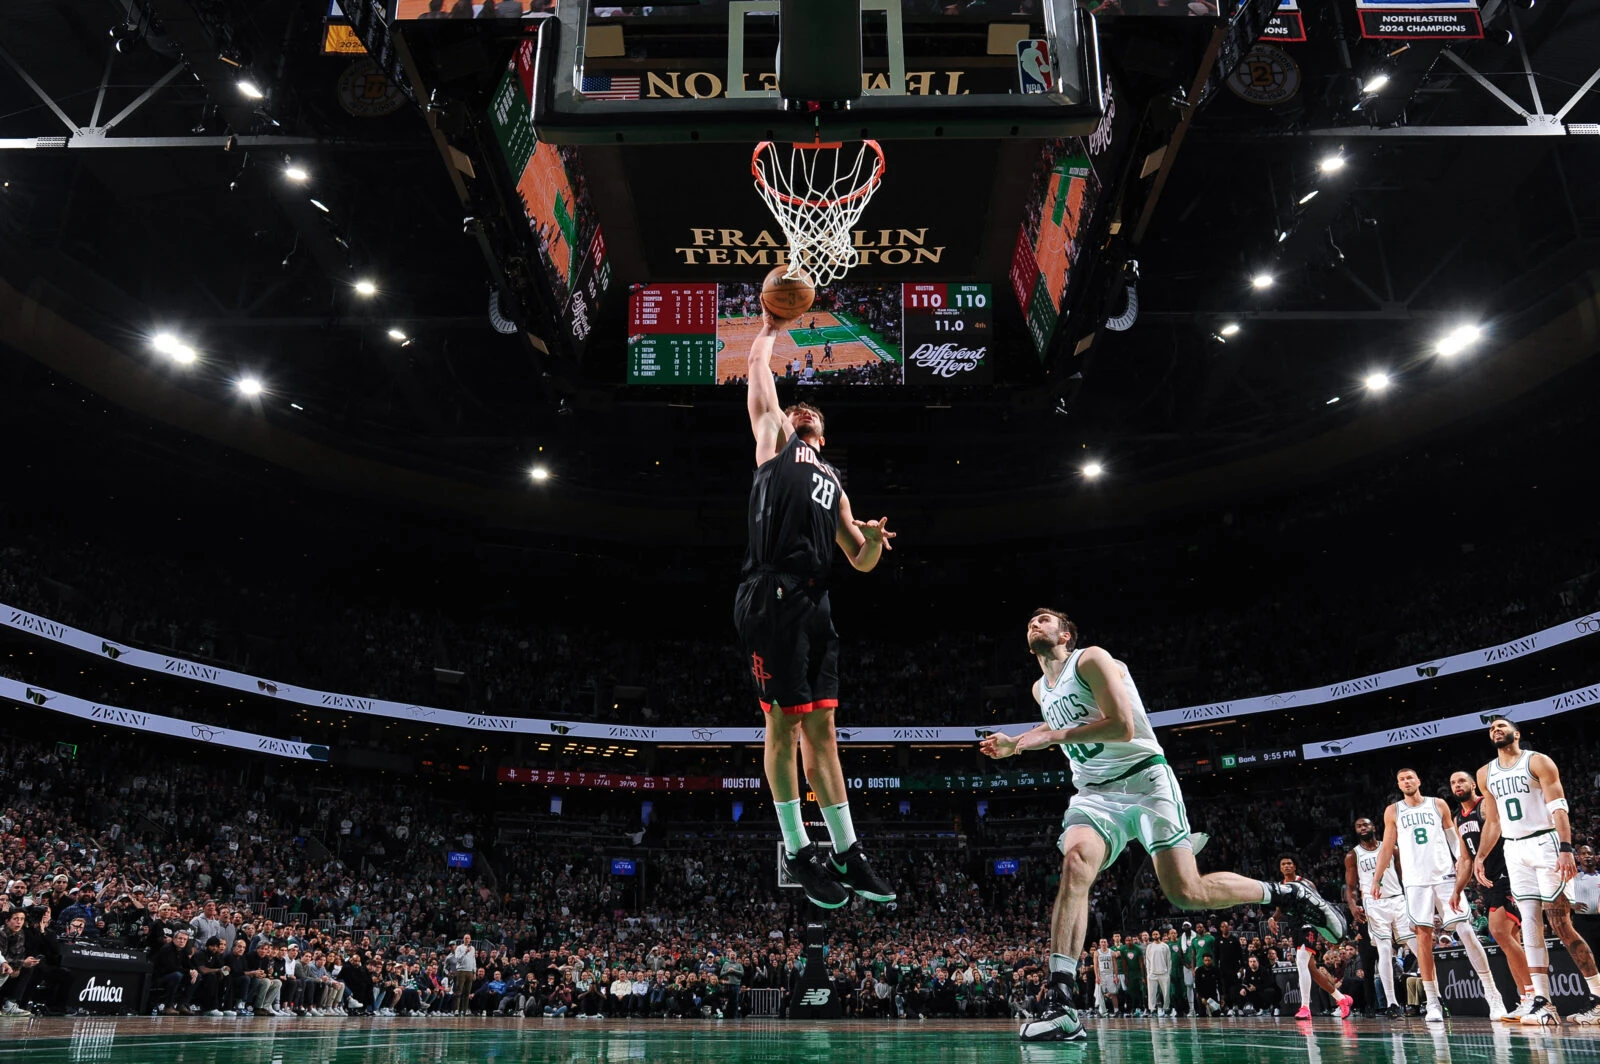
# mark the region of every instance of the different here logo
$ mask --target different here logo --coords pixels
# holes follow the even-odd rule
[[[798,1004],[802,1006],[825,1006],[831,998],[831,988],[813,988],[805,992]]]
[[[123,1003],[124,987],[108,983],[97,984],[95,977],[91,976],[78,996],[79,1002],[118,1003]]]

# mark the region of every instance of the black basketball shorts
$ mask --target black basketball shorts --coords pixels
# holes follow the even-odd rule
[[[832,623],[828,593],[811,588],[805,578],[773,573],[755,573],[742,582],[736,595],[734,618],[752,688],[764,712],[770,713],[775,705],[785,714],[799,714],[837,707],[839,642]]]
[[[1491,912],[1497,908],[1504,909],[1512,920],[1520,925],[1521,919],[1520,910],[1511,892],[1508,874],[1503,871],[1493,881],[1493,886],[1482,889],[1482,897],[1485,912]]]

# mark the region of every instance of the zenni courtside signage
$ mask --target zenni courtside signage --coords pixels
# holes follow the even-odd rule
[[[1476,3],[1471,0],[1356,0],[1363,36],[1369,38],[1442,39],[1482,39],[1483,28]]]

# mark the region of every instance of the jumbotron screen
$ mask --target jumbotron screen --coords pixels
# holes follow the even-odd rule
[[[820,290],[812,307],[782,330],[769,363],[772,373],[800,385],[986,384],[990,378],[993,296],[991,285],[910,282],[895,284],[845,281]],[[635,284],[629,294],[627,382],[631,384],[702,385],[747,383],[749,349],[762,325],[759,282]]]

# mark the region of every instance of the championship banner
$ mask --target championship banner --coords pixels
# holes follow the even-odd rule
[[[578,722],[479,714],[306,688],[127,646],[1,603],[0,624],[124,665],[307,706],[479,731],[652,743],[763,743],[765,728],[678,728]],[[1156,728],[1323,704],[1504,663],[1600,632],[1599,613],[1586,615],[1503,644],[1318,687],[1151,713],[1148,718]],[[968,743],[1000,729],[994,725],[840,728],[840,743]],[[1030,728],[1033,722],[1021,722],[1005,728]]]
[[[1483,27],[1475,0],[1356,0],[1363,38],[1439,39],[1482,39]]]
[[[1428,722],[1406,725],[1346,738],[1306,744],[1301,751],[1305,759],[1343,756],[1483,730],[1498,716],[1505,716],[1520,726],[1524,722],[1549,718],[1577,710],[1600,706],[1600,683],[1540,699],[1492,710],[1464,714]]]
[[[292,759],[329,761],[329,747],[279,739],[92,702],[0,676],[0,697],[37,708],[66,714],[86,720],[189,741],[207,743]]]
[[[1303,15],[1300,9],[1299,0],[1283,0],[1271,17],[1261,36],[1261,40],[1281,42],[1303,42],[1307,40]]]

